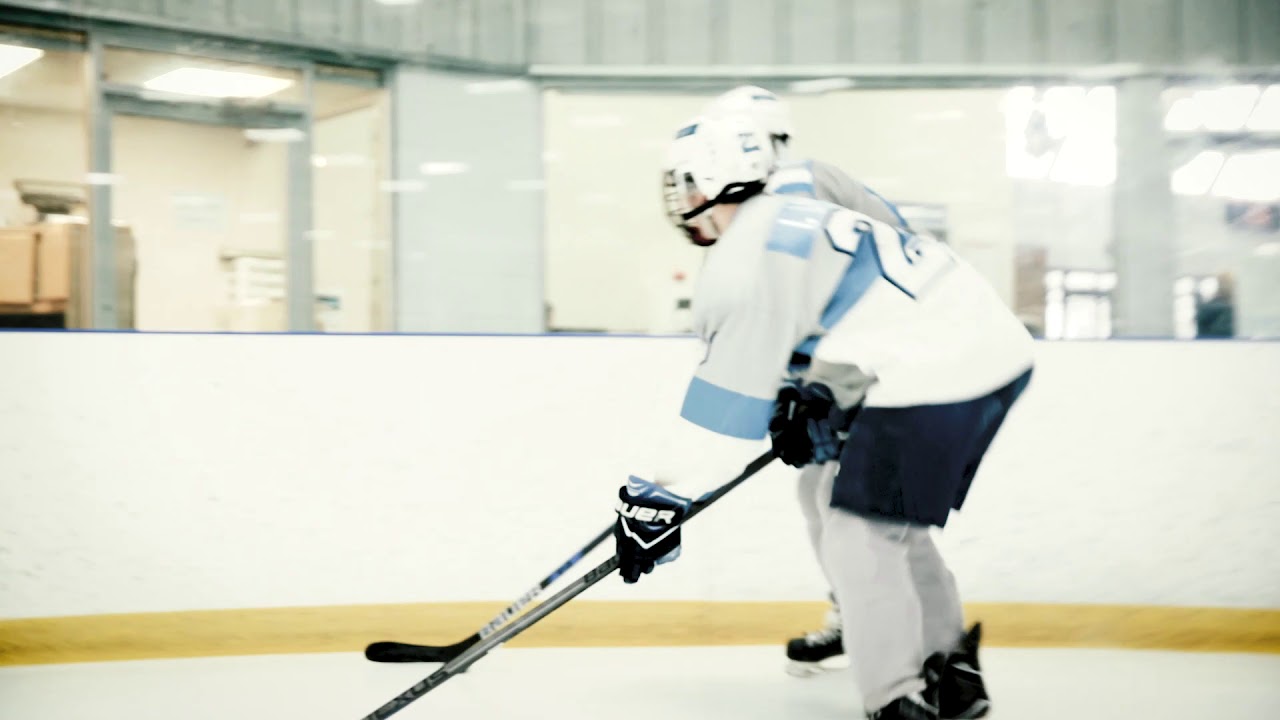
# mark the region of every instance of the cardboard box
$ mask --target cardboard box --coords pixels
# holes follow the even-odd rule
[[[84,226],[62,224],[43,224],[38,227],[37,262],[35,279],[36,299],[48,301],[68,301],[71,293],[71,256],[75,240],[74,235],[77,229]]]
[[[0,228],[0,304],[17,304],[28,305],[35,301],[36,234],[31,228]]]

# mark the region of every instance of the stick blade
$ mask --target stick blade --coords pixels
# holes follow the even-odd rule
[[[388,641],[372,643],[365,648],[365,657],[369,660],[375,662],[386,663],[447,662],[458,654],[452,646],[428,646]]]

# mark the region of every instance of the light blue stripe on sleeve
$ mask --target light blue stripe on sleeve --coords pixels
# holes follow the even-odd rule
[[[819,231],[831,207],[821,204],[794,201],[782,207],[774,221],[771,235],[765,247],[766,251],[777,252],[803,259],[810,258],[814,237]]]
[[[812,198],[816,197],[815,185],[811,182],[790,182],[777,187],[771,192],[778,195],[801,195]]]
[[[794,223],[776,223],[766,247],[766,251],[782,253],[806,260],[811,254],[814,230]]]
[[[765,437],[775,401],[741,394],[696,377],[690,383],[681,411],[681,417],[699,426],[722,435],[749,440],[757,440]]]

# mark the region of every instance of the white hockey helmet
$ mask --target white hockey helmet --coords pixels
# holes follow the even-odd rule
[[[717,204],[740,203],[761,192],[776,161],[766,132],[745,115],[704,116],[693,118],[677,132],[669,150],[664,172],[664,198],[669,219],[697,245],[706,246],[713,244],[722,232],[711,218],[710,209]]]
[[[766,131],[773,142],[775,153],[781,155],[793,133],[793,126],[788,105],[774,93],[761,87],[744,84],[722,94],[712,101],[708,109],[708,114],[744,114],[752,118],[754,122]]]

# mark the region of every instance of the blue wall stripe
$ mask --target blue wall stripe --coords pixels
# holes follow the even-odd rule
[[[680,416],[701,427],[719,434],[742,439],[757,440],[765,437],[775,400],[744,395],[695,377],[691,382],[685,397]]]

